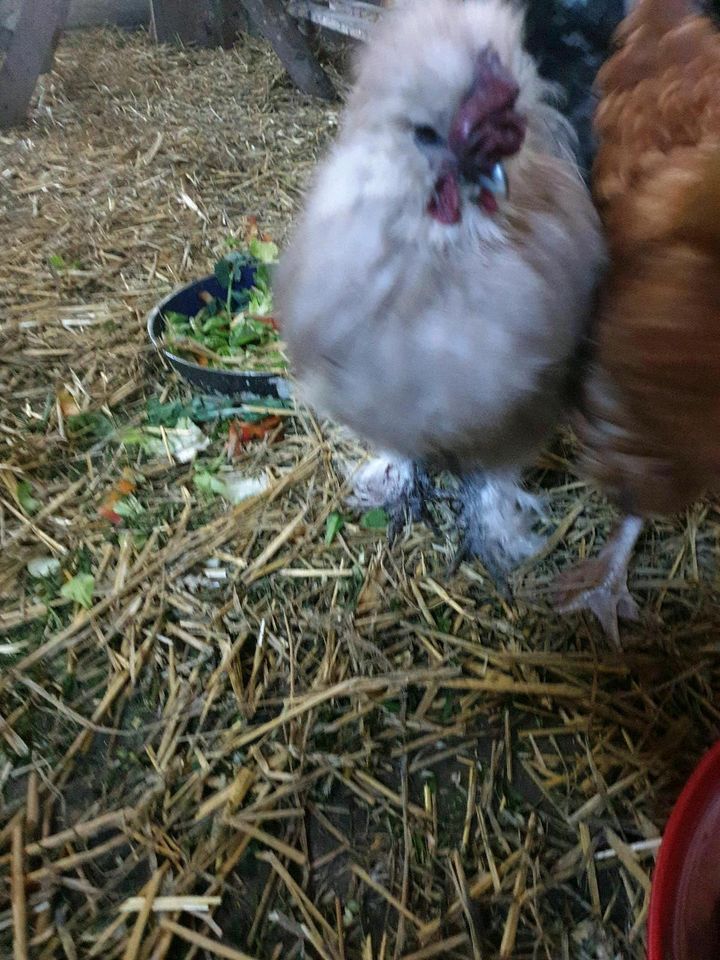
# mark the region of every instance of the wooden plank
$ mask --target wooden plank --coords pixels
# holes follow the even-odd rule
[[[366,0],[329,0],[327,5],[330,10],[351,14],[362,19],[367,19],[373,22],[382,14],[383,8],[380,4],[366,2]]]
[[[313,5],[308,13],[308,20],[315,25],[342,35],[361,41],[367,41],[369,26],[367,20]]]
[[[51,69],[56,47],[66,22],[71,0],[25,0],[0,75],[0,130],[23,123],[26,119],[28,109],[39,75]]]
[[[294,82],[300,90],[310,95],[329,100],[336,100],[336,93],[330,80],[316,59],[306,38],[286,10],[283,0],[243,0],[244,5],[252,21],[272,46]]]
[[[339,8],[335,9],[305,0],[295,0],[290,7],[291,13],[298,18],[307,20],[315,25],[339,34],[361,41],[366,41],[372,21],[366,12],[361,16],[356,15]],[[372,19],[376,19],[376,14]]]

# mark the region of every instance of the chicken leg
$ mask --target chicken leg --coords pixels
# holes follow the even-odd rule
[[[627,587],[627,570],[629,561],[643,525],[642,518],[630,515],[624,518],[598,556],[581,562],[559,576],[555,582],[555,592],[554,607],[558,612],[565,613],[589,609],[599,620],[606,634],[616,645],[620,647],[618,617],[629,620],[639,620],[639,609]]]
[[[450,494],[438,488],[423,465],[413,461],[409,483],[403,488],[398,497],[385,503],[384,507],[389,516],[388,541],[392,545],[408,523],[423,522],[435,532],[439,532],[439,526],[430,508],[432,503],[446,501],[452,499]]]

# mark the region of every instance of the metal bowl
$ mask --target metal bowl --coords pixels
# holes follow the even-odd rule
[[[173,354],[163,345],[162,338],[165,326],[164,311],[172,311],[191,316],[198,312],[202,305],[199,294],[204,291],[216,297],[224,298],[227,292],[212,274],[175,290],[156,305],[147,317],[147,330],[152,343],[163,355],[178,374],[195,389],[205,394],[228,396],[242,399],[265,398],[290,399],[292,395],[290,382],[281,374],[229,369],[208,368]],[[247,267],[234,287],[239,290],[251,287],[255,269]]]

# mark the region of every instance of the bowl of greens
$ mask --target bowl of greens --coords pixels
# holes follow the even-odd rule
[[[151,341],[181,377],[202,393],[230,396],[290,398],[291,390],[286,374],[287,366],[277,322],[273,315],[271,279],[278,252],[276,245],[270,241],[253,237],[244,249],[232,250],[216,262],[214,273],[177,289],[159,303],[148,316],[147,327]]]

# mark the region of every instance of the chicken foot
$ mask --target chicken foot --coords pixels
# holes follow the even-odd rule
[[[618,617],[628,620],[638,620],[640,611],[627,586],[627,571],[629,561],[643,525],[642,519],[630,515],[623,519],[597,557],[582,561],[560,575],[554,583],[555,592],[554,607],[558,612],[569,613],[588,609],[598,618],[607,636],[620,647]]]
[[[477,472],[461,478],[458,499],[460,505],[458,524],[460,535],[459,545],[450,567],[450,574],[456,572],[462,562],[471,558],[478,558],[499,587],[505,583],[509,569],[538,551],[544,543],[544,538],[532,530],[537,520],[546,517],[542,498],[529,493],[520,486],[515,475]]]
[[[452,495],[438,488],[422,464],[413,463],[411,467],[411,476],[409,482],[395,499],[387,501],[384,505],[385,510],[389,517],[388,534],[388,541],[392,546],[409,522],[416,523],[423,522],[435,532],[439,533],[440,529],[431,509],[431,503],[452,500]]]

